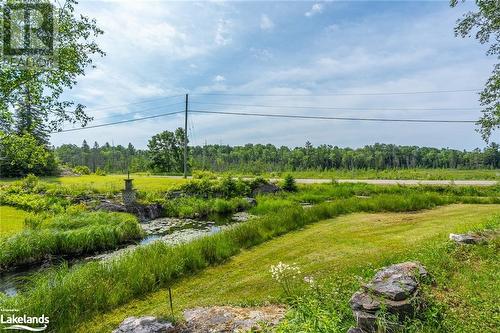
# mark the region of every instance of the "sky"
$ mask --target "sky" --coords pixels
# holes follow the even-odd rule
[[[184,110],[185,93],[189,94],[189,110],[365,118],[476,120],[481,116],[477,92],[402,94],[391,93],[482,89],[493,67],[494,59],[485,55],[486,47],[475,40],[455,37],[453,29],[458,18],[474,6],[470,2],[451,9],[447,1],[334,1],[316,2],[212,1],[190,2],[146,1],[81,1],[77,12],[96,19],[104,33],[97,41],[107,56],[95,59],[96,69],[88,69],[86,75],[78,78],[78,85],[66,94],[67,98],[86,105],[95,125]],[[212,114],[190,113],[188,117],[188,132],[191,145],[216,144],[242,145],[248,143],[269,143],[294,147],[309,141],[314,145],[326,144],[344,147],[360,147],[378,142],[395,144],[472,149],[485,146],[473,123],[412,123],[270,118]],[[136,148],[145,148],[152,135],[184,126],[184,114],[168,116],[111,126],[52,135],[51,142],[57,146],[68,142],[80,145],[82,141],[125,145],[131,142]],[[491,138],[500,142],[498,132]]]

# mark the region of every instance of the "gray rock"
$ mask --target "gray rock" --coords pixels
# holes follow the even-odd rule
[[[346,332],[349,333],[364,333],[360,328],[356,327],[352,327]]]
[[[357,322],[358,328],[366,332],[376,332],[376,318],[379,310],[384,309],[388,312],[402,317],[407,315],[411,315],[415,312],[415,307],[420,301],[418,294],[419,281],[428,276],[428,273],[420,263],[412,262],[405,262],[382,268],[377,272],[371,282],[365,285],[351,297],[350,304]]]
[[[256,217],[255,215],[250,214],[246,212],[239,212],[232,215],[232,220],[238,222],[245,222]]]
[[[96,209],[94,210],[102,210],[110,212],[126,212],[127,210],[125,206],[120,204],[105,200],[104,200],[94,208]]]
[[[244,197],[243,199],[252,207],[257,205],[257,203],[256,199],[249,197]]]
[[[253,189],[252,194],[254,196],[261,194],[269,194],[276,193],[280,191],[280,189],[277,185],[270,183],[259,183],[261,184],[257,185],[255,189]]]
[[[222,332],[233,332],[262,331],[267,328],[275,326],[283,319],[286,312],[285,308],[272,305],[271,306],[244,308],[246,307],[216,306],[205,308],[199,308],[189,309],[184,312],[185,322],[184,326],[179,330],[184,333],[202,333],[209,332],[213,333]]]
[[[135,317],[130,317],[125,319],[116,330],[113,331],[113,333],[167,333],[174,332],[175,329],[171,322],[163,321],[151,316],[137,318]]]
[[[476,235],[470,234],[455,234],[451,233],[449,236],[449,239],[459,244],[477,244],[481,242],[482,238]]]
[[[162,214],[163,208],[162,206],[158,204],[154,204],[146,205],[136,203],[136,204],[126,206],[127,210],[127,212],[131,213],[135,215],[139,218],[139,220],[143,222],[159,218]]]

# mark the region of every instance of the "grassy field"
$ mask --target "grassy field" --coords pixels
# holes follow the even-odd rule
[[[302,171],[290,172],[295,178],[313,178],[336,179],[403,179],[426,180],[500,180],[500,170],[492,170],[488,169],[472,170],[446,169],[390,169],[386,170],[342,170],[320,171]],[[287,171],[280,173],[270,173],[263,176],[271,177],[281,177],[289,173]]]
[[[125,175],[108,175],[104,176],[90,175],[85,175],[83,176],[46,177],[41,178],[42,181],[67,187],[80,189],[85,188],[93,189],[98,192],[107,193],[116,193],[120,191],[124,188],[124,179],[128,177]],[[175,179],[162,177],[130,175],[134,180],[134,187],[141,191],[166,191],[177,185],[184,183],[185,179]],[[0,179],[0,183],[10,183],[16,180],[14,179]]]
[[[0,206],[0,237],[7,236],[22,231],[24,227],[24,219],[27,214],[25,211],[11,207],[7,206]]]
[[[486,219],[498,210],[498,205],[453,205],[416,213],[378,213],[374,214],[358,213],[320,222],[306,227],[245,251],[229,260],[226,264],[206,269],[195,276],[183,279],[173,286],[175,314],[180,317],[182,309],[191,307],[216,304],[259,304],[267,301],[276,302],[280,297],[280,287],[270,279],[269,267],[279,261],[298,264],[305,275],[312,275],[318,279],[334,276],[338,279],[351,280],[356,274],[366,278],[373,275],[373,271],[384,265],[401,260],[420,259],[432,273],[444,273],[444,268],[449,268],[451,260],[439,254],[433,256],[423,255],[434,247],[439,248],[446,243],[448,233],[466,231],[484,224]],[[465,263],[459,260],[449,273],[451,277],[447,285],[439,285],[434,292],[444,305],[453,305],[453,310],[446,314],[452,322],[460,322],[465,333],[493,327],[495,307],[491,307],[499,296],[498,287],[487,292],[487,286],[493,287],[498,280],[498,257],[493,267],[485,263]],[[77,332],[109,332],[128,316],[152,315],[168,316],[169,312],[167,290],[161,290],[142,299],[133,301],[107,314],[98,316],[80,326]],[[470,298],[477,288],[483,290],[479,297]],[[352,284],[353,290],[348,290],[347,295],[359,286],[359,282]],[[445,292],[446,288],[452,288],[452,293]],[[469,267],[462,270],[460,265]],[[346,325],[354,323],[352,319]]]

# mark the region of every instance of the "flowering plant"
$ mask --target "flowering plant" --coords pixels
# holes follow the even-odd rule
[[[291,264],[287,264],[280,261],[277,265],[272,265],[270,269],[271,274],[273,279],[280,283],[284,291],[288,296],[292,296],[292,289],[299,279],[299,275],[301,274],[300,268],[298,267],[296,263]]]

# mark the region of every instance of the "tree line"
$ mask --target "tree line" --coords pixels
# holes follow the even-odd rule
[[[230,171],[255,173],[280,171],[326,170],[339,169],[364,169],[429,168],[489,169],[500,168],[500,152],[498,144],[492,143],[482,150],[476,149],[470,151],[445,148],[440,149],[431,147],[403,146],[388,144],[375,144],[356,149],[325,145],[314,146],[309,141],[302,147],[289,148],[285,146],[277,147],[271,144],[248,144],[243,146],[213,145],[195,146],[189,147],[189,169],[222,172]],[[101,146],[96,141],[91,148],[85,140],[82,145],[66,144],[56,148],[54,152],[59,162],[70,167],[87,166],[93,173],[99,168],[109,173],[138,172],[152,172],[181,173],[183,168],[182,142],[183,134],[182,128],[172,132],[165,131],[152,137],[146,150],[137,149],[130,143],[126,146],[111,146],[108,142]]]

